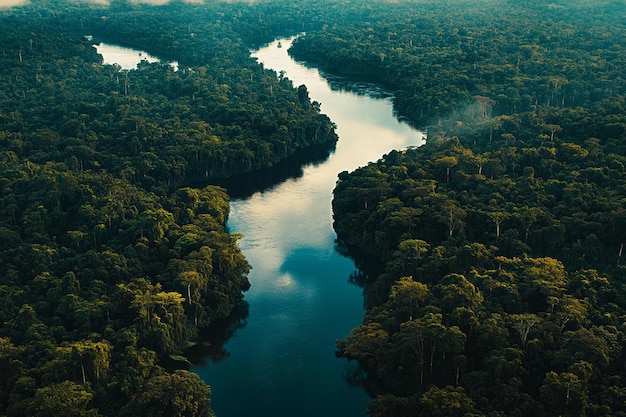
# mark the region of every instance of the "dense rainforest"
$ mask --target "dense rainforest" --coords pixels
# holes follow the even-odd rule
[[[586,2],[506,1],[474,1],[461,0],[438,2],[393,2],[382,5],[375,3],[362,8],[355,16],[350,8],[343,14],[351,14],[330,22],[320,31],[314,31],[296,40],[290,51],[291,55],[314,62],[330,71],[349,75],[374,77],[394,90],[394,104],[398,113],[420,127],[475,117],[475,113],[491,115],[511,114],[528,111],[536,107],[589,107],[602,100],[624,91],[624,56],[622,36],[625,23],[623,2],[611,1]]]
[[[210,24],[214,13],[235,16],[236,6],[218,4],[193,7],[178,3],[168,9],[119,3],[104,7],[62,2],[38,2],[32,5],[0,11],[0,303],[0,416],[212,416],[208,386],[185,368],[184,350],[196,341],[200,330],[229,315],[241,305],[250,267],[238,248],[236,231],[227,231],[228,196],[221,187],[195,185],[272,166],[309,148],[332,150],[337,139],[332,122],[310,100],[305,86],[298,86],[257,64],[228,19]],[[104,65],[92,44],[100,39],[138,47],[162,57],[174,56],[180,62],[178,71],[164,63],[142,62],[136,70],[122,70],[118,65]],[[164,10],[173,18],[163,23]]]
[[[387,265],[383,274],[368,277],[365,322],[338,344],[339,354],[359,361],[379,387],[368,411],[373,416],[584,416],[624,416],[626,396],[624,344],[624,181],[626,114],[624,2],[617,1],[470,0],[379,2],[350,1],[174,2],[153,7],[142,2],[45,0],[0,11],[0,300],[0,416],[210,416],[209,388],[194,375],[166,361],[184,362],[182,355],[201,329],[231,313],[250,284],[245,277],[250,267],[237,247],[238,233],[227,231],[228,197],[220,187],[195,185],[268,167],[313,147],[331,152],[336,139],[333,125],[302,87],[264,68],[249,57],[249,49],[278,36],[307,32],[293,46],[292,54],[340,73],[377,79],[394,91],[398,114],[429,131],[423,148],[393,152],[353,173],[340,173],[334,198],[335,226],[340,240]],[[91,43],[99,40],[134,47],[180,63],[177,71],[167,64],[142,62],[135,71],[104,64]]]
[[[396,90],[396,111],[416,124],[428,126],[428,140],[422,148],[391,152],[378,161],[351,173],[340,173],[333,201],[336,232],[345,243],[385,263],[384,273],[369,278],[365,323],[337,344],[341,355],[359,360],[381,387],[368,409],[371,416],[622,416],[626,411],[626,359],[624,350],[626,309],[624,278],[626,164],[626,55],[623,48],[626,26],[624,3],[612,2],[536,2],[499,2],[483,9],[465,9],[466,2],[424,5],[424,13],[409,14],[407,4],[393,3],[395,21],[369,10],[371,20],[351,22],[303,37],[294,44],[293,54],[310,58],[334,71],[378,77]]]

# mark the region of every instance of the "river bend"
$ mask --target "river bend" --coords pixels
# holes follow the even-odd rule
[[[231,199],[231,212],[228,225],[230,231],[244,233],[239,246],[253,269],[249,276],[252,286],[245,296],[249,309],[234,331],[232,326],[223,334],[212,334],[211,340],[220,341],[219,345],[191,368],[212,387],[212,405],[218,417],[364,417],[369,398],[361,387],[350,382],[357,368],[355,363],[335,358],[335,340],[344,338],[355,327],[361,324],[364,314],[362,289],[350,282],[350,275],[357,272],[353,261],[336,252],[331,209],[332,192],[339,172],[352,170],[377,160],[393,149],[399,150],[422,144],[424,134],[395,119],[389,94],[373,84],[357,82],[322,74],[317,69],[292,60],[287,53],[292,39],[280,39],[252,53],[265,67],[280,71],[296,85],[306,84],[311,99],[321,103],[321,109],[337,126],[339,140],[335,151],[324,161],[305,165],[293,176],[256,192],[228,187],[232,196],[245,195]],[[98,46],[107,63],[117,63],[115,52],[107,49],[110,45],[102,44]],[[128,51],[121,48],[119,53],[128,55]],[[137,60],[147,57],[135,54]],[[131,69],[134,63],[122,65]]]
[[[371,84],[326,77],[317,69],[294,61],[286,54],[292,39],[280,39],[252,53],[265,67],[280,71],[296,85],[306,84],[311,99],[321,103],[321,109],[337,126],[339,140],[335,151],[324,162],[303,167],[302,176],[288,179],[268,190],[257,192],[246,198],[232,200],[229,229],[246,235],[240,242],[242,251],[252,266],[249,278],[252,285],[246,296],[250,312],[244,327],[236,331],[224,347],[229,357],[216,363],[209,360],[193,368],[213,388],[212,403],[218,417],[362,417],[369,400],[363,389],[348,382],[356,364],[335,357],[335,340],[344,338],[351,329],[361,324],[364,315],[362,289],[349,282],[350,273],[355,272],[355,263],[336,252],[331,207],[332,194],[339,172],[356,168],[377,160],[390,151],[423,143],[423,134],[395,118],[389,94]]]

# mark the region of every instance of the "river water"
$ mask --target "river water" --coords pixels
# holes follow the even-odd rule
[[[380,158],[389,151],[422,144],[424,134],[395,119],[389,94],[371,84],[330,77],[313,68],[292,60],[287,53],[292,39],[280,39],[252,53],[267,68],[282,71],[297,86],[305,83],[312,99],[321,103],[321,110],[336,123],[339,140],[335,151],[323,161],[306,165],[295,175],[263,190],[243,193],[230,188],[231,195],[244,194],[244,198],[233,198],[228,226],[231,231],[244,233],[239,246],[253,269],[249,276],[252,286],[245,296],[248,306],[247,314],[223,335],[212,335],[211,340],[222,340],[218,349],[190,368],[212,387],[212,405],[218,417],[363,417],[369,400],[365,390],[352,380],[358,369],[355,363],[335,357],[335,341],[345,337],[351,329],[361,324],[364,314],[362,289],[350,282],[350,276],[357,272],[353,261],[336,252],[331,207],[332,193],[339,172],[352,170]],[[116,62],[111,58],[105,57],[105,62]]]
[[[151,63],[161,61],[156,57],[151,55],[143,51],[139,51],[134,49],[116,45],[99,42],[94,45],[100,55],[102,55],[105,64],[117,64],[123,69],[127,70],[136,69],[138,63],[143,60]],[[174,61],[168,63],[174,70],[178,70],[178,63]],[[93,40],[93,36],[86,36],[90,41]]]

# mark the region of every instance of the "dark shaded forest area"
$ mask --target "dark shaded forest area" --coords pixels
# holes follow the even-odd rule
[[[398,115],[429,131],[426,146],[394,152],[352,173],[340,173],[334,199],[335,227],[341,240],[387,265],[384,274],[368,277],[365,322],[337,345],[340,354],[359,361],[379,387],[368,411],[373,416],[619,416],[625,414],[624,307],[624,176],[626,127],[625,70],[626,11],[622,1],[525,1],[287,2],[280,0],[255,3],[177,2],[157,7],[116,0],[104,5],[59,0],[0,10],[0,302],[0,416],[210,416],[209,388],[193,373],[164,367],[166,359],[184,362],[183,351],[197,339],[198,330],[231,313],[250,284],[246,277],[250,267],[237,247],[238,234],[227,232],[228,196],[218,187],[193,188],[191,184],[267,168],[307,148],[335,143],[334,125],[309,98],[307,90],[255,63],[248,50],[278,36],[306,32],[294,45],[291,54],[339,73],[377,78],[394,91]],[[136,71],[104,64],[85,35],[143,50],[180,63],[178,72],[165,64],[143,62]]]

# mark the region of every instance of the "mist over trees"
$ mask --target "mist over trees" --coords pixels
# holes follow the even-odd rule
[[[229,314],[241,303],[250,267],[237,247],[238,234],[225,231],[229,197],[218,187],[191,188],[190,184],[266,168],[314,146],[331,150],[337,139],[332,122],[288,79],[267,70],[249,57],[249,49],[280,36],[305,32],[290,53],[344,75],[375,77],[395,91],[395,106],[400,116],[428,129],[428,143],[420,149],[393,152],[353,173],[340,173],[333,203],[338,237],[385,264],[384,274],[368,277],[365,322],[337,344],[339,353],[360,362],[380,386],[368,410],[372,416],[513,416],[518,415],[621,416],[626,398],[624,359],[624,180],[626,117],[623,40],[626,36],[623,1],[487,1],[317,2],[121,1],[4,2],[0,15],[0,300],[0,416],[63,416],[211,415],[208,387],[193,374],[165,364],[179,360],[200,329]],[[181,63],[178,72],[165,64],[144,62],[131,71],[104,64],[85,35],[135,48]]]

